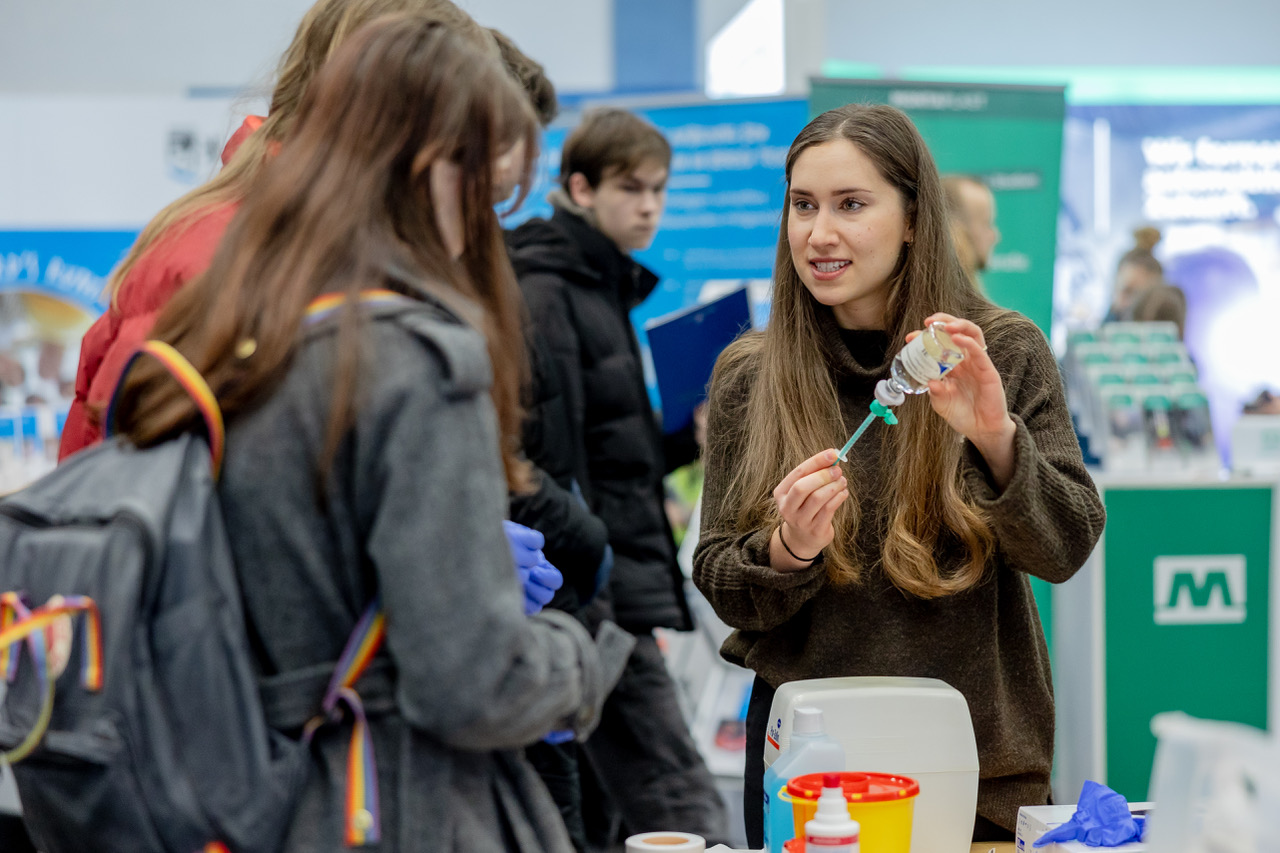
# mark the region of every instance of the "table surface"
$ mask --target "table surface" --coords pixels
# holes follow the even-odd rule
[[[970,853],[1015,853],[1016,848],[1014,843],[1010,842],[985,842],[981,843],[973,843],[970,849]],[[729,849],[722,846],[718,845],[710,849],[713,853],[717,851],[726,851]],[[729,853],[754,853],[751,851],[744,851],[734,850]]]

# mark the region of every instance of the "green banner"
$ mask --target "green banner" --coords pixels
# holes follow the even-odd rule
[[[973,174],[983,178],[992,189],[997,205],[996,223],[1002,235],[981,282],[994,302],[1025,314],[1049,336],[1053,304],[1052,297],[1065,101],[1063,87],[960,84],[873,80],[814,79],[810,96],[810,116],[850,103],[881,103],[899,107],[913,119],[930,148],[940,171]]]
[[[1106,783],[1132,802],[1148,800],[1148,787],[1156,743],[1149,722],[1158,712],[1178,710],[1199,718],[1239,722],[1266,729],[1268,717],[1272,486],[1255,487],[1189,488],[1106,488],[1103,493],[1108,517],[1104,544],[1105,728]]]

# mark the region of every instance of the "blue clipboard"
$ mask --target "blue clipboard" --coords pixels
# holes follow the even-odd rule
[[[708,386],[715,363],[721,352],[742,332],[751,328],[751,312],[746,286],[713,300],[651,320],[645,324],[661,405],[663,432],[669,434],[678,432],[692,423],[694,409],[706,399]]]

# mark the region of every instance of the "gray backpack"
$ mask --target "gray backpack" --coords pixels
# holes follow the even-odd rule
[[[382,624],[376,601],[363,616],[340,662],[292,682],[295,688],[261,694],[214,479],[223,437],[216,402],[204,409],[210,437],[186,433],[144,450],[115,440],[81,452],[29,487],[0,501],[0,591],[0,663],[10,684],[0,709],[0,747],[9,751],[27,825],[43,853],[214,853],[266,853],[280,849],[308,774],[310,736],[318,726],[341,718],[339,701],[350,705],[354,720],[353,751],[372,749],[353,687],[380,644]],[[378,839],[375,777],[347,781],[370,796],[348,809],[348,843],[372,843]],[[311,717],[303,733],[281,734]],[[171,355],[152,350],[174,372]]]

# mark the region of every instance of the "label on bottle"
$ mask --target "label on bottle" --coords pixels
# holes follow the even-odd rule
[[[806,847],[831,847],[848,846],[857,843],[859,837],[857,834],[846,836],[817,836],[806,834]]]
[[[963,355],[954,344],[938,322],[929,328],[924,330],[901,350],[900,355],[903,368],[913,381],[925,387],[930,381],[938,379],[963,359]]]
[[[906,345],[901,352],[903,366],[913,380],[921,384],[926,384],[930,381],[941,377],[945,371],[939,361],[926,352],[924,344],[925,334],[922,333]]]

